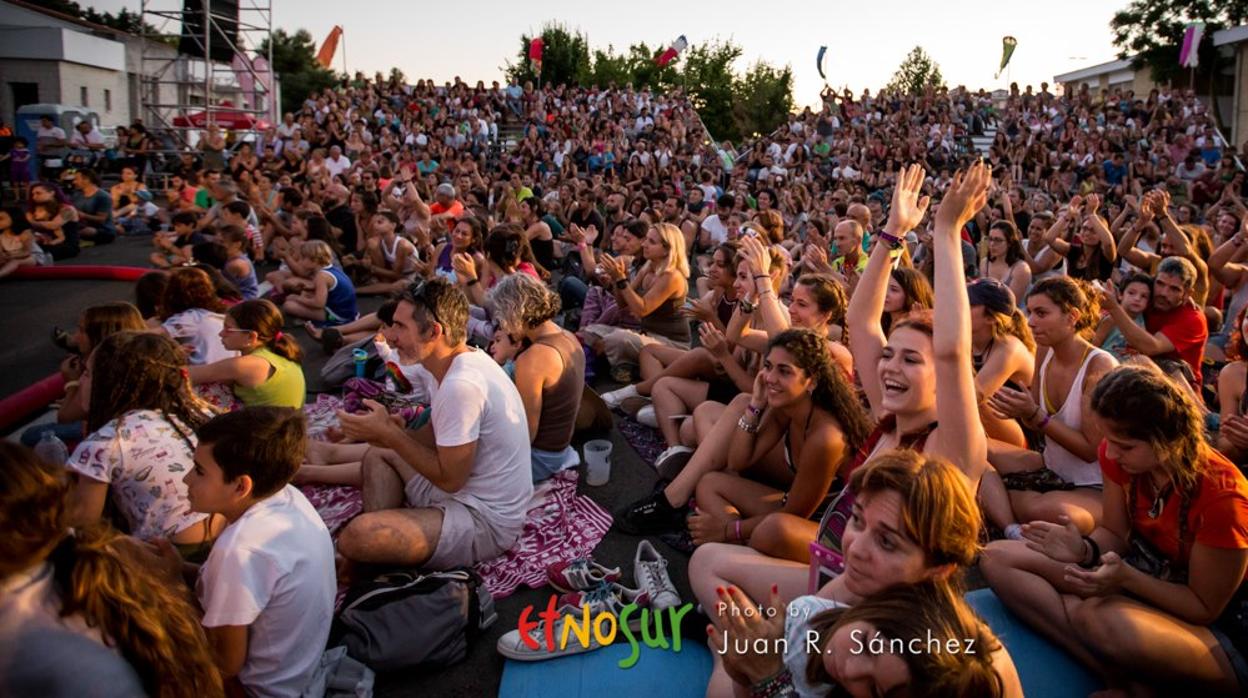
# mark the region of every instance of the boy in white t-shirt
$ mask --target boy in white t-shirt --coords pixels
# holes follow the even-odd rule
[[[194,468],[185,476],[192,511],[224,514],[228,523],[198,574],[196,593],[204,612],[202,622],[225,681],[237,681],[250,696],[297,697],[303,692],[317,667],[330,631],[336,587],[333,546],[326,526],[301,492],[288,484],[304,458],[305,423],[301,412],[288,408],[254,407],[218,416],[199,429]],[[171,549],[165,546],[162,552],[169,559]]]

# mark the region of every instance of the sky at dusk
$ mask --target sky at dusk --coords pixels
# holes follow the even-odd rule
[[[883,86],[906,54],[919,44],[938,62],[949,85],[994,88],[1050,81],[1055,74],[1115,59],[1109,20],[1127,0],[940,0],[869,0],[865,2],[767,2],[732,0],[714,2],[542,0],[523,2],[492,0],[469,2],[298,0],[273,0],[275,26],[291,31],[305,27],[320,43],[336,23],[345,27],[347,68],[372,73],[398,66],[411,81],[424,76],[441,82],[458,75],[468,82],[502,80],[504,60],[514,59],[521,33],[536,31],[548,20],[557,20],[588,35],[591,48],[613,45],[618,51],[637,41],[663,47],[683,33],[691,44],[719,37],[731,39],[745,49],[738,71],[757,60],[793,67],[796,104],[816,104],[822,84],[814,63],[819,45],[829,46],[824,68],[833,87],[848,85],[856,91]],[[1004,34],[1019,40],[1008,74],[994,80]],[[135,0],[79,0],[102,11],[140,8]],[[341,46],[334,68],[342,68]]]

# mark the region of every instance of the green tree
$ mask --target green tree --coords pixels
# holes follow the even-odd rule
[[[548,22],[539,33],[543,40],[543,54],[540,79],[543,84],[555,85],[562,84],[585,84],[591,73],[588,39],[584,33],[571,31],[561,23]],[[522,34],[516,63],[507,62],[504,71],[509,79],[522,83],[528,81],[538,82],[539,77],[529,59],[529,51],[532,35]]]
[[[779,69],[759,60],[734,85],[734,132],[727,135],[735,139],[752,135],[770,133],[780,126],[794,109],[792,90],[793,77],[791,67],[786,65],[783,69]],[[707,122],[707,126],[715,138],[721,139],[725,137]]]
[[[605,88],[610,85],[622,86],[631,82],[633,73],[628,54],[617,54],[613,46],[608,45],[606,52],[599,49],[593,51],[592,67],[587,78],[587,84]]]
[[[316,43],[307,29],[300,29],[289,35],[285,30],[277,29],[272,32],[272,65],[281,82],[282,112],[298,111],[309,95],[334,85],[338,78],[335,73],[321,66],[316,60]],[[263,55],[267,55],[270,40],[265,38],[258,50]]]
[[[741,47],[730,42],[717,39],[711,42],[694,44],[688,47],[677,60],[681,63],[680,86],[685,88],[691,102],[709,131],[718,137],[722,134],[737,134],[737,124],[734,118],[734,102],[737,96],[734,92],[735,82],[733,66],[743,53]]]
[[[920,96],[928,87],[940,88],[945,86],[939,66],[920,46],[916,46],[905,58],[886,87],[888,91]]]
[[[1213,81],[1224,62],[1213,45],[1212,36],[1216,31],[1238,25],[1248,14],[1248,0],[1133,0],[1126,8],[1116,12],[1110,24],[1121,59],[1131,58],[1136,69],[1148,66],[1153,79],[1158,82],[1168,82],[1188,71],[1179,65],[1179,57],[1186,26],[1189,22],[1200,21],[1207,23],[1199,49],[1199,67],[1196,73],[1196,85],[1208,85],[1205,92],[1211,92]]]

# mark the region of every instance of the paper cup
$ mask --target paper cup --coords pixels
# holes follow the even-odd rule
[[[583,446],[584,458],[587,468],[586,483],[591,486],[602,486],[608,482],[610,473],[610,457],[614,444],[608,440],[590,440]]]

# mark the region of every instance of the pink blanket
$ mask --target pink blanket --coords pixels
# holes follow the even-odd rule
[[[576,495],[577,471],[564,471],[537,487],[528,512],[521,537],[509,552],[495,559],[477,564],[476,569],[496,599],[513,594],[522,584],[539,589],[547,584],[546,569],[555,562],[589,556],[601,541],[612,523],[612,516],[590,498]],[[343,486],[305,485],[300,488],[322,517],[331,533],[335,534],[363,509],[359,489]],[[342,402],[337,398],[321,394],[316,402],[305,406],[310,436],[322,438],[326,428],[336,424],[334,411]]]

